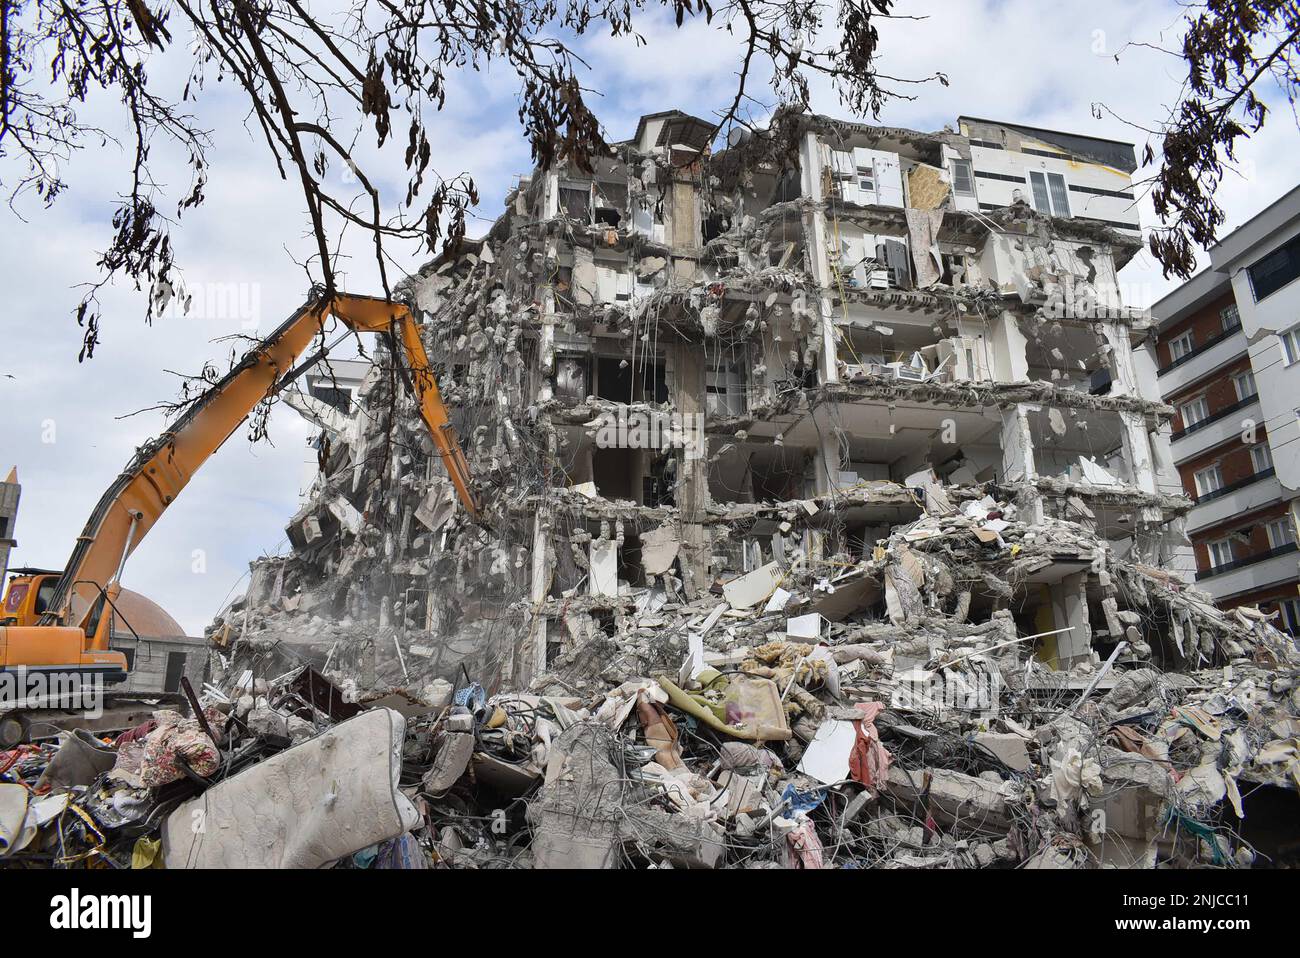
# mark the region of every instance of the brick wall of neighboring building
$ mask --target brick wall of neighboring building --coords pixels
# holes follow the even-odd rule
[[[1207,544],[1249,529],[1249,544],[1234,540],[1234,558],[1241,559],[1268,551],[1272,548],[1267,535],[1266,525],[1273,520],[1286,517],[1288,510],[1287,503],[1279,501],[1247,515],[1233,517],[1229,521],[1196,533],[1192,540],[1198,570],[1204,571],[1210,568]]]
[[[1219,463],[1224,487],[1245,479],[1256,473],[1250,445],[1242,443],[1239,436],[1230,442],[1206,451],[1202,455],[1179,464],[1178,468],[1184,489],[1189,496],[1195,500],[1197,496],[1195,473],[1214,464]],[[1265,430],[1261,427],[1257,430],[1256,440],[1263,443],[1266,439]]]
[[[1206,395],[1209,416],[1238,402],[1236,387],[1232,377],[1251,369],[1249,355],[1243,355],[1238,360],[1209,378],[1203,379],[1178,393],[1166,398],[1166,402],[1175,407],[1177,412],[1173,420],[1173,429],[1176,433],[1184,428],[1181,412],[1181,405],[1201,395]]]
[[[1229,286],[1223,296],[1189,316],[1172,325],[1166,330],[1161,332],[1157,348],[1159,366],[1164,369],[1173,359],[1169,344],[1188,330],[1193,330],[1193,346],[1197,348],[1224,332],[1221,312],[1224,308],[1234,304],[1234,299]]]

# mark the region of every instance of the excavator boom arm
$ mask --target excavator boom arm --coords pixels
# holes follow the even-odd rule
[[[83,617],[82,627],[88,626],[103,589],[115,584],[125,561],[206,460],[219,448],[287,372],[332,315],[354,330],[395,334],[406,354],[409,378],[424,418],[464,507],[473,519],[479,519],[479,504],[473,490],[467,464],[442,401],[415,323],[407,307],[374,297],[339,295],[328,301],[309,301],[244,357],[238,365],[187,408],[160,436],[141,447],[126,469],[105,492],[78,539],[41,625],[70,624],[74,616]],[[107,649],[109,615],[101,614],[87,639],[90,649]]]

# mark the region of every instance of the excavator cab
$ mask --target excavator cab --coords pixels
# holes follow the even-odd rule
[[[98,649],[87,647],[87,637],[99,637],[101,623],[111,632],[112,609],[108,608],[109,620],[102,619],[110,600],[102,592],[82,627],[38,625],[41,616],[47,612],[63,574],[57,571],[34,569],[15,569],[7,587],[0,619],[0,672],[21,668],[29,672],[41,672],[52,678],[97,678],[105,684],[114,684],[127,679],[126,659],[122,653],[108,650],[106,638]]]
[[[28,568],[19,568],[12,571],[0,613],[0,626],[26,626],[35,625],[43,613],[47,610],[57,588],[61,575],[59,571]]]

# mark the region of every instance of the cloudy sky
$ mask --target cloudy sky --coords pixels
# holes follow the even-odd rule
[[[12,564],[61,567],[96,500],[141,442],[161,431],[164,417],[155,412],[128,415],[177,395],[177,372],[197,372],[208,359],[223,365],[231,346],[220,338],[272,329],[305,298],[305,220],[296,187],[278,180],[261,141],[244,126],[245,108],[231,90],[212,86],[194,109],[216,142],[205,204],[186,215],[174,237],[187,282],[199,294],[192,314],[167,316],[146,327],[143,295],[124,285],[103,292],[104,331],[94,359],[77,364],[81,333],[71,315],[81,284],[96,278],[95,259],[107,243],[113,199],[127,186],[128,160],[117,147],[94,144],[67,167],[68,192],[48,211],[29,198],[0,213],[0,280],[6,292],[5,347],[0,353],[0,474],[16,463],[23,486]],[[964,114],[1140,142],[1145,135],[1115,118],[1095,119],[1091,107],[1098,101],[1139,126],[1153,123],[1176,94],[1182,78],[1175,58],[1126,43],[1173,43],[1179,16],[1175,3],[1099,0],[1055,3],[1044,0],[900,0],[899,10],[927,18],[883,25],[884,71],[907,78],[945,71],[951,84],[914,87],[915,100],[890,103],[879,122],[925,130],[939,129]],[[295,510],[309,459],[309,428],[286,406],[272,420],[272,444],[250,445],[242,428],[199,473],[128,563],[124,583],[155,598],[195,635],[231,596],[242,591],[249,560],[287,549],[283,526]],[[582,44],[609,139],[630,138],[639,115],[673,107],[707,117],[730,101],[737,60],[729,37],[700,22],[676,30],[668,20],[645,20],[640,27],[645,47],[624,38],[595,37]],[[483,196],[478,231],[500,212],[505,191],[531,164],[517,125],[514,93],[508,76],[472,74],[454,78],[446,110],[431,121],[435,167],[444,174],[470,172]],[[1220,191],[1231,229],[1294,186],[1296,130],[1283,109],[1241,152],[1241,170]],[[1171,287],[1144,253],[1122,273],[1132,305],[1147,306]],[[374,271],[360,249],[348,266],[347,287],[359,293],[377,290]],[[82,117],[113,131],[122,128],[113,104],[96,101]],[[161,156],[161,177],[178,198],[188,179],[183,167]],[[154,76],[180,90],[184,65],[177,59],[154,66]],[[818,89],[817,111],[848,117],[829,90]],[[16,169],[0,160],[0,182],[10,185]],[[414,270],[422,260],[413,250],[403,265]],[[1149,204],[1143,204],[1143,223],[1155,222]]]

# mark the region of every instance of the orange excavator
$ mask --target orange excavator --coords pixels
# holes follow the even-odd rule
[[[414,319],[405,306],[372,296],[338,295],[329,299],[316,295],[250,352],[227,375],[196,399],[162,434],[144,445],[98,502],[62,571],[21,570],[10,582],[0,613],[0,693],[0,749],[27,739],[33,706],[59,705],[47,696],[23,697],[24,688],[69,690],[123,682],[128,673],[125,655],[108,647],[126,560],[194,475],[266,396],[279,392],[324,357],[324,349],[294,368],[294,364],[331,315],[353,331],[382,333],[407,359],[401,376],[419,403],[421,413],[464,508],[475,522],[482,516],[462,449],[443,403]]]

